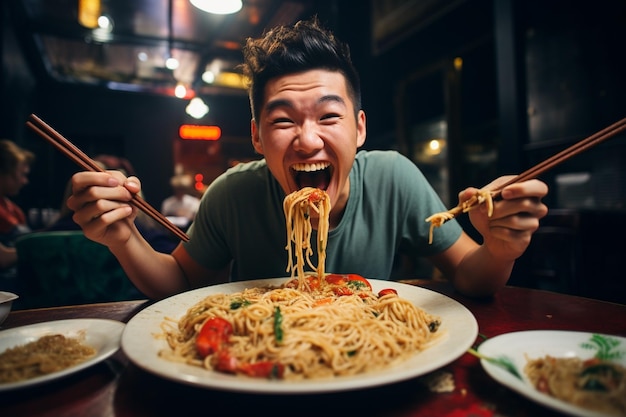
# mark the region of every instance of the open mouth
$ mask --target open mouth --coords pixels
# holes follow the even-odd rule
[[[332,174],[332,168],[329,162],[321,162],[319,163],[301,163],[295,164],[290,168],[294,174],[294,180],[299,188],[312,187],[324,190],[328,188]]]

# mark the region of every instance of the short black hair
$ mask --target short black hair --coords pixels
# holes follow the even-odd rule
[[[243,71],[249,82],[248,89],[251,109],[253,117],[258,120],[265,87],[268,81],[276,77],[314,69],[323,69],[340,72],[346,77],[348,92],[354,104],[355,112],[361,111],[361,92],[359,76],[352,62],[348,45],[341,42],[331,32],[320,25],[318,18],[314,16],[308,20],[300,20],[292,26],[279,26],[266,32],[263,37],[255,39],[248,38],[243,48],[244,61],[243,66]]]

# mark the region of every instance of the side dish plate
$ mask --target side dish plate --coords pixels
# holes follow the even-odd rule
[[[236,282],[207,287],[179,294],[160,301],[141,311],[129,321],[122,336],[122,349],[133,363],[150,372],[167,379],[199,387],[231,391],[282,394],[335,392],[382,385],[397,382],[422,375],[446,365],[461,356],[475,341],[478,331],[476,319],[470,311],[455,300],[431,290],[391,281],[369,280],[375,292],[385,288],[395,288],[400,296],[411,301],[417,306],[441,318],[442,337],[432,346],[397,365],[381,371],[352,376],[321,380],[287,381],[270,380],[223,374],[185,364],[171,362],[159,357],[158,352],[167,347],[166,340],[157,336],[162,333],[160,326],[166,316],[178,320],[186,313],[189,308],[210,294],[239,292],[243,289],[271,285],[277,286],[285,282],[286,278]]]
[[[112,355],[119,349],[124,323],[118,321],[101,319],[69,319],[56,321],[44,322],[0,331],[0,353],[10,348],[26,344],[34,341],[45,335],[60,334],[70,338],[76,338],[84,335],[84,344],[92,346],[97,352],[95,356],[84,362],[61,371],[21,381],[9,383],[0,383],[0,392],[26,387],[39,384],[63,377],[89,367],[106,359]]]
[[[594,334],[585,332],[536,330],[509,333],[500,335],[487,340],[480,345],[478,349],[480,353],[492,358],[496,358],[504,356],[511,360],[522,376],[521,380],[517,378],[502,368],[481,358],[481,365],[491,377],[500,383],[536,402],[553,409],[572,415],[587,417],[605,417],[605,414],[579,407],[554,398],[535,389],[523,371],[528,360],[540,358],[549,355],[555,357],[578,357],[582,359],[589,359],[594,357],[595,351],[589,348],[588,343]],[[626,366],[626,338],[609,335],[601,335],[606,339],[613,339],[617,344],[615,348],[624,352],[621,357],[614,359],[615,363]]]

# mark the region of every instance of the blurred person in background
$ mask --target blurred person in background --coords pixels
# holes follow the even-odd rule
[[[194,219],[199,207],[200,199],[190,194],[193,181],[190,175],[183,174],[179,174],[171,177],[170,184],[173,191],[173,195],[163,200],[161,207],[161,213],[178,226],[186,229]]]
[[[31,165],[34,161],[35,157],[31,151],[21,148],[11,140],[4,139],[0,141],[0,246],[0,289],[13,290],[16,284],[14,281],[16,276],[15,266],[17,259],[17,255],[13,246],[15,241],[20,235],[31,232],[25,213],[11,198],[17,196],[23,187],[29,183],[28,177]]]
[[[30,172],[30,167],[35,158],[33,153],[20,147],[10,140],[0,140],[0,242],[9,245],[14,241],[16,236],[30,231],[25,214],[21,208],[11,200],[12,197],[17,196],[23,187],[29,183],[28,176]]]
[[[13,266],[17,261],[17,254],[14,248],[8,247],[0,243],[0,270]]]

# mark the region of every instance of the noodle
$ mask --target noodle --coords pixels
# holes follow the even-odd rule
[[[330,200],[325,191],[310,187],[305,187],[286,196],[283,203],[286,220],[288,260],[287,272],[291,272],[292,279],[296,276],[300,278],[304,277],[304,267],[305,261],[313,271],[317,272],[317,276],[321,279],[324,275],[326,247],[329,227]],[[309,210],[314,209],[319,216],[319,221],[317,235],[318,263],[317,267],[312,264],[310,257],[313,253],[310,243],[312,231]],[[299,289],[303,289],[306,281],[301,279]],[[296,264],[293,264],[293,254],[295,250]]]
[[[429,231],[429,244],[432,244],[434,229],[437,227],[441,227],[445,222],[454,218],[460,212],[464,213],[468,212],[476,206],[485,202],[487,206],[487,211],[488,217],[492,217],[494,208],[493,201],[493,194],[488,190],[479,190],[472,198],[465,201],[453,209],[447,211],[433,214],[424,220],[431,223]]]
[[[60,371],[83,362],[96,355],[96,350],[90,346],[83,345],[79,339],[69,338],[59,334],[44,336],[27,344],[10,348],[0,354],[0,383],[16,382],[41,376]]]
[[[374,294],[368,281],[357,275],[325,274],[324,267],[329,224],[330,202],[328,195],[322,190],[308,187],[286,196],[284,201],[289,259],[287,270],[292,278],[279,287],[251,288],[232,294],[212,294],[194,305],[178,320],[167,317],[161,326],[168,348],[159,352],[160,356],[168,360],[185,363],[217,371],[296,380],[352,375],[389,366],[428,347],[439,335],[439,318],[429,314],[396,294]],[[318,234],[318,263],[317,268],[310,260],[313,250],[310,244],[312,229],[309,212],[312,208],[319,215]],[[304,273],[305,264],[311,268],[313,272]]]
[[[169,320],[162,325],[170,349],[159,353],[166,359],[214,369],[216,365],[210,358],[202,360],[195,347],[196,336],[205,321],[212,317],[221,317],[233,324],[233,333],[228,346],[229,353],[240,363],[279,363],[285,366],[284,379],[308,379],[355,374],[383,368],[426,348],[435,338],[439,323],[437,319],[395,294],[378,297],[368,289],[346,296],[335,296],[330,284],[312,292],[300,291],[295,288],[254,288],[230,295],[220,294],[210,295],[190,309],[179,321]],[[274,326],[276,307],[281,312],[284,336],[281,342],[277,340]]]
[[[454,218],[454,214],[447,212],[442,212],[434,214],[426,219],[426,221],[431,223],[429,231],[429,244],[432,244],[433,240],[434,230],[437,227],[441,227],[445,222]]]
[[[583,360],[577,357],[565,358],[557,358],[548,355],[542,358],[529,360],[525,366],[524,370],[534,387],[540,391],[560,400],[585,408],[602,412],[611,415],[622,416],[626,415],[626,368],[615,363],[597,359]]]

